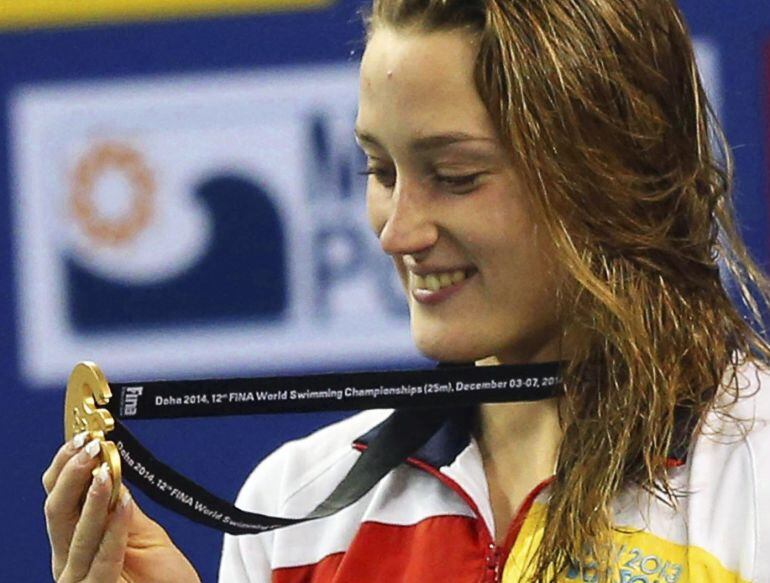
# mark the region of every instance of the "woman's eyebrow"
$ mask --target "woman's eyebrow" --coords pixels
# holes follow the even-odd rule
[[[482,136],[477,136],[462,132],[450,132],[443,134],[439,134],[417,138],[409,144],[410,149],[416,152],[425,152],[440,149],[461,143],[473,142],[477,141],[497,144],[497,140],[493,138]],[[356,128],[354,132],[357,140],[361,143],[369,144],[383,149],[382,144],[371,134]]]
[[[423,152],[436,150],[448,147],[453,145],[471,142],[486,142],[494,144],[498,141],[491,138],[480,136],[476,136],[461,132],[454,132],[450,133],[423,137],[410,142],[410,148],[417,152]]]

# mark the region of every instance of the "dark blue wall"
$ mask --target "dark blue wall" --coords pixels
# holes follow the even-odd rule
[[[0,277],[0,425],[6,449],[0,481],[4,541],[0,569],[1,581],[45,581],[49,579],[48,550],[42,513],[43,495],[39,477],[61,440],[62,392],[52,387],[49,391],[26,387],[20,372],[10,193],[8,95],[17,85],[43,82],[243,69],[256,66],[347,61],[360,46],[359,1],[341,0],[323,11],[192,20],[182,22],[122,25],[0,34]],[[745,236],[758,257],[765,263],[768,255],[767,203],[770,96],[766,74],[770,66],[770,4],[762,0],[689,0],[681,2],[696,36],[713,41],[719,50],[723,120],[737,160],[738,185],[737,206]],[[282,442],[338,417],[333,415],[302,415],[286,417],[177,421],[133,424],[139,436],[161,457],[225,497],[234,497],[243,479],[259,459]],[[204,581],[215,581],[221,535],[171,515],[149,502],[142,502],[148,512],[162,522],[199,569]],[[287,372],[301,371],[304,367],[289,356],[278,367]]]

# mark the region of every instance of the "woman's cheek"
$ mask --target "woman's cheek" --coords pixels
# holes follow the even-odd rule
[[[401,282],[402,286],[408,303],[410,299],[409,278],[408,271],[405,266],[402,259],[399,257],[393,257],[393,261]]]
[[[375,235],[379,237],[379,233],[382,231],[385,221],[381,216],[381,212],[379,212],[378,205],[373,196],[367,191],[366,203],[366,207],[368,222]]]

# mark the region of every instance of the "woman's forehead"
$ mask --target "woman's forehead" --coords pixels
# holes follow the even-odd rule
[[[461,32],[424,33],[383,28],[374,33],[367,47],[361,66],[359,112],[357,123],[359,135],[373,136],[377,139],[380,132],[396,129],[409,134],[410,141],[423,137],[440,134],[467,134],[478,138],[495,139],[496,134],[475,85],[475,47],[470,43],[471,35]]]
[[[449,83],[459,85],[473,85],[477,45],[475,36],[461,31],[424,32],[417,29],[396,29],[389,27],[379,27],[370,38],[363,56],[361,67],[362,90],[405,79],[414,82],[422,81],[429,87],[433,81],[440,80],[444,86]]]

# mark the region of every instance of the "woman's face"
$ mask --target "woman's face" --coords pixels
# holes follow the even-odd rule
[[[404,285],[410,309],[412,334],[418,348],[428,357],[444,361],[469,361],[492,357],[508,363],[560,358],[558,343],[560,336],[555,300],[556,280],[548,246],[535,223],[529,195],[500,140],[474,85],[475,36],[460,31],[427,33],[378,27],[368,43],[361,66],[360,103],[356,127],[357,138],[368,159],[367,203],[369,219],[384,251],[392,257]]]

